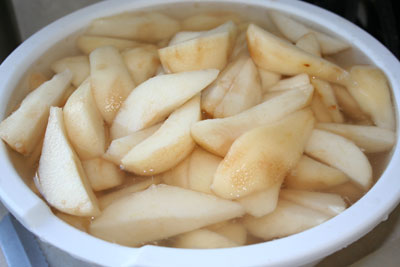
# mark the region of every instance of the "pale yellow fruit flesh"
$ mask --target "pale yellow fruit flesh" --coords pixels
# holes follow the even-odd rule
[[[60,73],[68,69],[72,72],[73,77],[71,82],[75,87],[79,87],[84,80],[88,77],[90,73],[90,69],[88,57],[86,56],[76,56],[72,57],[66,57],[59,60],[55,62],[51,65],[51,69],[56,73]]]
[[[320,46],[316,37],[314,33],[309,33],[304,35],[299,39],[297,40],[296,45],[298,47],[306,52],[307,52],[316,56],[321,56],[321,51]]]
[[[96,49],[102,47],[107,46],[111,46],[118,50],[119,51],[121,51],[128,48],[136,47],[140,45],[140,43],[130,40],[123,39],[117,38],[113,38],[101,36],[83,35],[77,38],[77,47],[84,53],[88,55]]]
[[[173,242],[174,247],[181,248],[194,248],[201,249],[222,248],[226,248],[238,246],[238,244],[224,236],[215,232],[209,230],[203,229],[199,229],[186,233],[182,234],[176,237],[174,244]]]
[[[124,182],[125,174],[120,170],[118,166],[101,158],[97,158],[89,160],[83,161],[82,162],[83,167],[91,185],[92,189],[95,191],[99,191],[109,189],[119,185]]]

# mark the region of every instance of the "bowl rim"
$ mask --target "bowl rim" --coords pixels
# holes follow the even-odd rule
[[[368,193],[355,204],[339,215],[320,225],[300,233],[273,241],[233,248],[200,250],[145,246],[141,248],[130,248],[107,242],[75,229],[54,216],[47,205],[26,186],[17,173],[8,157],[6,146],[1,142],[0,149],[0,167],[4,174],[0,178],[0,198],[9,211],[32,232],[44,241],[53,245],[82,260],[102,265],[179,266],[229,265],[238,266],[289,266],[306,264],[324,257],[350,244],[371,230],[380,222],[386,219],[388,215],[396,206],[400,200],[400,185],[396,176],[400,171],[400,167],[394,164],[400,160],[400,150],[397,143],[393,151],[392,159],[381,177]],[[76,11],[52,23],[30,37],[15,50],[0,66],[0,95],[0,117],[4,117],[6,107],[12,91],[6,88],[15,88],[22,77],[32,64],[46,51],[67,36],[72,34],[96,18],[149,7],[168,4],[193,2],[198,4],[213,3],[237,4],[278,10],[312,22],[316,22],[362,51],[375,65],[383,70],[391,84],[396,110],[396,130],[398,134],[400,99],[400,63],[384,46],[366,32],[344,19],[326,10],[300,1],[282,0],[267,0],[263,1],[253,0],[209,0],[197,1],[175,0],[139,0],[135,1],[123,0],[101,2]],[[325,237],[321,239],[321,232]],[[308,241],[306,246],[304,240]]]

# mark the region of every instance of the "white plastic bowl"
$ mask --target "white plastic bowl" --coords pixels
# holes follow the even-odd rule
[[[3,202],[18,220],[41,239],[84,261],[110,266],[272,266],[294,266],[312,263],[352,243],[373,229],[377,224],[386,219],[400,200],[400,183],[398,179],[400,172],[400,149],[398,145],[394,148],[391,161],[380,179],[367,194],[354,205],[341,214],[321,225],[292,236],[269,242],[236,248],[203,250],[179,249],[151,246],[145,246],[141,248],[130,248],[106,242],[79,231],[63,222],[52,214],[48,206],[29,189],[18,175],[11,161],[5,145],[0,143],[0,195]],[[224,4],[224,10],[239,10],[241,14],[249,14],[253,18],[262,18],[269,7],[295,16],[329,33],[334,33],[364,54],[364,61],[372,62],[386,73],[392,88],[395,101],[397,124],[400,99],[400,63],[385,47],[364,31],[347,21],[329,12],[302,2],[285,0],[279,1],[238,0],[218,1],[205,0],[201,1],[159,0],[141,0],[133,1],[116,0],[102,2],[75,12],[51,24],[28,39],[11,54],[0,66],[0,120],[5,117],[14,89],[19,87],[27,72],[33,68],[43,68],[54,59],[63,56],[73,45],[76,34],[83,31],[94,18],[161,5],[188,4],[187,12],[216,4]],[[21,88],[19,93],[20,99],[24,93]]]

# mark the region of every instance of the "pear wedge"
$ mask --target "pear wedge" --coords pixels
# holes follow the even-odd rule
[[[382,71],[377,68],[369,66],[353,66],[350,71],[351,79],[347,86],[350,93],[360,106],[360,107],[366,114],[370,115],[375,124],[379,127],[391,130],[395,130],[395,120],[392,101],[391,100],[391,94],[387,79],[386,78]]]
[[[159,175],[164,183],[168,185],[180,187],[189,189],[189,170],[190,166],[191,156],[189,156],[184,159],[176,166],[169,170]]]
[[[364,153],[351,141],[339,135],[328,132],[322,130],[314,129],[307,143],[305,150],[306,154],[342,171],[354,182],[360,186],[365,190],[369,189],[372,184],[372,167]]]
[[[56,75],[50,80],[44,83],[36,89],[26,96],[16,111],[15,111],[0,123],[0,137],[14,150],[25,155],[29,155],[34,149],[44,135],[49,114],[49,110],[50,106],[58,106],[62,100],[65,93],[69,87],[72,77],[72,73],[68,70]]]
[[[213,69],[162,75],[151,78],[138,86],[129,96],[123,104],[121,109],[115,118],[111,128],[111,138],[122,137],[118,132],[132,133],[139,130],[143,129],[162,121],[173,111],[198,93],[215,80],[220,71]]]
[[[281,75],[277,73],[272,72],[259,68],[259,73],[261,81],[262,89],[262,90],[264,94],[268,92],[270,87],[271,87],[278,83],[281,79]]]
[[[339,214],[344,211],[347,207],[345,202],[340,195],[327,193],[306,191],[300,190],[287,189],[283,189],[280,193],[280,197],[287,200],[303,206],[326,214],[329,216],[335,216]]]
[[[118,50],[110,46],[97,48],[90,54],[91,88],[98,108],[102,116],[109,125],[113,120],[125,99],[135,87],[135,85],[131,78],[123,59]]]
[[[281,199],[278,202],[277,207],[273,212],[265,216],[258,218],[250,216],[246,216],[243,221],[243,223],[249,233],[257,237],[267,240],[284,237],[293,234],[298,233],[318,225],[328,220],[332,216],[329,216],[324,213],[308,208],[302,206],[287,200]]]
[[[205,13],[191,16],[183,20],[181,24],[183,30],[188,31],[205,31],[210,30],[223,24],[229,21],[234,21],[237,25],[240,21],[240,18],[235,14],[224,13],[220,12],[214,13]]]
[[[173,242],[173,246],[179,248],[193,248],[191,249],[198,248],[196,249],[225,248],[234,247],[239,245],[233,241],[222,235],[212,231],[204,229],[199,229],[183,234],[176,237],[175,241]]]
[[[285,184],[287,188],[300,189],[312,191],[324,190],[347,182],[349,179],[346,174],[339,170],[331,167],[327,165],[315,160],[307,156],[303,155],[295,168],[293,168],[289,175],[285,179]]]
[[[255,192],[265,190],[270,188],[277,183],[281,183],[290,170],[296,166],[302,155],[306,144],[314,126],[314,118],[310,109],[305,109],[294,113],[282,119],[278,122],[252,129],[240,136],[232,145],[224,159],[220,164],[215,174],[211,188],[214,193],[219,196],[226,199],[235,199],[247,196]]]
[[[346,49],[350,48],[350,45],[341,40],[332,37],[326,34],[313,30],[309,28],[303,24],[283,14],[276,11],[270,11],[269,13],[273,22],[278,28],[282,34],[292,42],[296,42],[300,39],[306,34],[313,33],[318,41],[322,51],[322,53],[327,55],[337,53]]]
[[[338,66],[320,57],[308,53],[288,42],[268,32],[253,24],[248,27],[247,38],[250,55],[258,67],[274,72],[290,76],[305,73],[311,76],[315,76],[321,79],[341,84],[345,84],[347,78],[348,79],[349,73]]]
[[[242,135],[245,132],[268,123],[274,122],[295,111],[303,108],[309,104],[313,91],[313,87],[310,85],[304,87],[286,91],[280,95],[233,116],[221,119],[210,119],[201,121],[193,125],[191,132],[193,137],[197,143],[205,149],[219,156],[224,157],[228,151],[235,139]]]
[[[98,110],[92,93],[89,79],[87,79],[68,99],[63,109],[64,119],[65,125],[69,139],[79,157],[85,160],[101,156],[104,154],[106,145],[106,131],[102,117]]]
[[[83,35],[77,38],[77,47],[84,53],[88,55],[92,52],[98,48],[106,46],[111,46],[120,51],[124,50],[124,49],[136,47],[140,45],[140,43],[130,40],[123,39],[117,38],[113,38],[101,36]]]
[[[200,96],[196,96],[190,100],[175,111],[170,116],[156,132],[148,138],[134,147],[122,158],[121,162],[124,169],[140,175],[154,175],[166,171],[175,166],[187,156],[188,156],[195,146],[195,143],[191,136],[190,131],[192,124],[200,120],[201,116],[200,105]]]
[[[342,136],[354,142],[358,146],[366,153],[374,153],[386,151],[390,150],[393,146],[395,142],[396,138],[396,134],[392,131],[387,129],[374,126],[348,125],[350,124],[324,123],[320,123],[316,125],[316,128],[334,133]]]
[[[319,94],[314,94],[311,103],[311,108],[313,112],[317,122],[333,122],[333,120],[329,111],[326,105],[323,103]]]
[[[278,199],[281,188],[281,182],[277,182],[269,188],[263,191],[256,192],[248,196],[242,197],[237,200],[245,209],[247,213],[255,217],[261,217],[270,213],[274,211],[278,202]]]
[[[36,89],[45,82],[49,80],[47,76],[40,72],[34,72],[30,74],[28,80],[28,91],[30,92]]]
[[[308,53],[321,57],[321,49],[317,39],[314,33],[310,32],[311,33],[306,34],[296,41],[296,46]]]
[[[273,86],[269,88],[268,92],[280,91],[285,90],[292,89],[298,87],[305,86],[310,84],[310,79],[308,75],[304,73],[303,73],[292,77],[281,80],[278,82]]]
[[[238,244],[239,245],[245,245],[247,240],[247,231],[246,229],[241,223],[237,222],[229,222],[221,226],[214,229],[209,229],[212,231],[219,234],[224,236],[230,240]]]
[[[162,65],[169,72],[177,72],[199,70],[212,68],[222,70],[227,64],[229,56],[232,51],[237,30],[236,25],[230,21],[222,25],[209,31],[204,32],[195,38],[166,47],[159,50],[159,54]]]
[[[91,188],[80,161],[69,142],[67,137],[61,108],[51,107],[50,113],[38,169],[36,179],[36,183],[43,196],[50,205],[61,211],[72,215],[81,216],[97,216],[100,212],[97,204],[97,200]]]
[[[72,83],[75,87],[79,87],[80,84],[88,77],[90,73],[90,69],[88,57],[86,56],[75,56],[73,57],[69,57],[63,58],[55,62],[51,65],[51,69],[56,73],[60,73],[68,69],[72,72],[73,77],[72,79]]]
[[[88,160],[82,161],[82,165],[88,178],[92,188],[95,191],[99,191],[109,189],[120,185],[124,182],[125,174],[124,172],[120,170],[118,166],[101,158],[95,158]]]
[[[176,187],[164,185],[151,186],[151,187],[144,191],[131,194],[114,202],[104,209],[101,216],[97,217],[90,225],[89,232],[95,236],[105,240],[128,246],[137,246],[147,242],[163,239],[200,228],[212,224],[244,215],[244,209],[238,204],[234,202],[220,199],[214,196]]]
[[[106,152],[103,156],[103,158],[112,162],[117,165],[121,165],[121,159],[135,146],[153,134],[161,127],[162,123],[158,123],[148,128],[138,131],[126,136],[113,140],[109,146]]]
[[[138,14],[126,13],[114,16],[96,19],[91,24],[88,29],[87,34],[130,39],[146,42],[157,42],[166,39],[171,38],[174,34],[180,30],[179,22],[163,14],[156,12],[152,12],[148,13],[136,13]]]

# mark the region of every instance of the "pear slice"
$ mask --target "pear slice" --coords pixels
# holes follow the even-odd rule
[[[306,146],[305,151],[308,155],[321,161],[342,171],[354,182],[366,190],[369,189],[372,184],[372,168],[367,158],[359,148],[354,143],[343,137],[332,133],[316,129],[314,128]]]
[[[312,78],[311,82],[315,89],[317,94],[319,95],[322,102],[326,107],[333,121],[333,122],[342,123],[344,122],[344,118],[340,110],[333,90],[330,84],[329,83],[316,78]]]
[[[65,105],[63,111],[65,125],[69,139],[75,150],[81,159],[89,159],[102,156],[105,151],[106,141],[106,131],[102,117],[98,110],[92,93],[89,79],[87,79],[80,87],[76,89],[74,93],[70,96]]]
[[[111,242],[115,242],[122,245],[135,246],[148,242],[166,238],[190,231],[222,221],[241,216],[244,214],[243,208],[238,204],[234,202],[220,199],[211,195],[166,185],[152,186],[144,191],[131,194],[114,202],[104,209],[102,215],[98,217],[91,223],[89,231],[92,235]]]
[[[391,94],[387,79],[386,78],[382,71],[377,68],[369,66],[353,66],[350,71],[351,79],[347,86],[350,93],[360,106],[360,107],[366,114],[370,115],[375,124],[379,127],[391,130],[395,130],[395,120],[393,106],[391,99]]]
[[[211,119],[201,121],[193,125],[191,132],[193,137],[197,143],[205,149],[219,156],[224,157],[228,151],[234,140],[240,136],[245,132],[259,126],[276,121],[291,113],[308,105],[310,101],[313,91],[313,87],[309,85],[307,86],[287,91],[269,100],[233,116],[221,119]]]
[[[316,125],[316,128],[334,133],[342,136],[354,142],[358,146],[366,153],[373,153],[386,151],[390,150],[393,146],[396,140],[396,136],[394,132],[390,130],[373,126],[350,125],[348,124],[326,123],[320,123]]]
[[[366,114],[361,110],[359,105],[358,104],[345,87],[337,85],[332,85],[336,99],[341,109],[345,115],[352,119],[356,121],[368,122],[370,120]]]
[[[170,41],[168,44],[168,46],[172,46],[189,40],[194,39],[198,37],[204,33],[205,32],[199,31],[181,31],[183,32],[178,32]]]
[[[15,111],[0,123],[0,137],[14,150],[25,155],[29,155],[34,149],[44,135],[49,114],[49,107],[59,105],[66,91],[69,87],[72,77],[72,73],[68,70],[54,76],[51,80],[44,83],[39,87],[27,95],[16,111]]]
[[[314,191],[322,190],[333,187],[337,185],[345,183],[349,180],[346,174],[339,170],[319,162],[307,156],[303,155],[297,165],[290,173],[285,179],[285,184],[288,188],[299,189]]]
[[[30,92],[36,89],[45,82],[49,80],[47,77],[47,76],[40,72],[34,72],[30,74],[28,80],[28,91]]]
[[[108,46],[104,47],[98,48],[90,54],[91,88],[98,108],[102,116],[109,125],[113,120],[125,99],[135,87],[135,85],[131,78],[126,66],[118,50],[113,47]]]
[[[321,48],[323,54],[332,54],[337,53],[346,49],[350,48],[350,45],[341,40],[329,36],[325,34],[311,29],[301,23],[296,21],[288,16],[282,14],[276,11],[270,11],[271,18],[274,23],[278,28],[282,34],[292,42],[296,42],[300,39],[306,34],[313,33],[318,41]]]
[[[79,87],[80,84],[88,77],[90,73],[90,69],[88,57],[86,56],[75,56],[73,57],[66,57],[59,60],[55,62],[51,65],[51,69],[56,73],[60,73],[68,69],[72,72],[73,77],[72,79],[72,83],[75,87]]]
[[[249,233],[257,237],[259,237],[265,240],[269,240],[283,237],[298,233],[318,225],[326,221],[331,217],[318,211],[308,208],[302,206],[286,200],[280,199],[274,212],[259,218],[248,216],[244,217],[243,223]]]
[[[113,202],[123,197],[130,195],[130,194],[142,191],[146,189],[152,185],[155,185],[161,183],[161,178],[157,176],[152,176],[154,177],[139,177],[144,179],[136,179],[132,177],[127,177],[126,180],[130,180],[132,179],[139,180],[132,183],[128,181],[128,185],[123,185],[125,186],[121,188],[117,188],[117,190],[108,193],[99,197],[98,202],[101,210],[103,210]]]
[[[155,75],[160,63],[157,50],[155,46],[142,46],[144,47],[139,47],[127,50],[125,50],[122,54],[123,57],[129,71],[135,84],[138,85]]]
[[[87,232],[88,226],[90,224],[90,220],[89,218],[74,216],[57,211],[53,214],[68,224],[84,232]]]
[[[138,131],[126,136],[113,140],[109,146],[106,152],[103,156],[103,158],[112,162],[117,165],[121,165],[121,159],[135,146],[153,134],[161,127],[162,123],[158,123],[148,128]]]
[[[123,137],[117,133],[120,132],[131,133],[146,128],[163,120],[173,111],[198,93],[213,81],[214,81],[220,71],[213,69],[162,75],[151,78],[138,86],[129,96],[123,104],[121,109],[115,118],[111,128],[111,136],[113,140],[117,137]]]
[[[361,188],[350,181],[345,183],[344,183],[328,189],[324,192],[340,195],[346,202],[350,204],[350,205],[355,203],[357,201],[363,196],[365,195],[365,191],[361,189]]]
[[[304,73],[303,73],[292,77],[281,80],[278,82],[273,86],[269,88],[268,92],[280,91],[285,90],[292,89],[298,87],[305,86],[310,84],[310,80],[308,75]]]
[[[162,65],[169,72],[176,72],[189,71],[213,68],[221,70],[226,66],[228,59],[233,47],[236,36],[236,25],[230,21],[222,25],[209,31],[204,32],[195,38],[166,47],[159,50],[159,54]]]
[[[335,216],[339,214],[344,211],[348,207],[340,195],[327,193],[314,192],[299,190],[283,189],[280,193],[280,197],[287,200],[291,201],[297,204],[323,213],[329,216]]]
[[[173,247],[182,248],[190,248],[194,249],[195,248],[199,249],[224,248],[234,247],[238,246],[238,244],[224,236],[215,232],[209,230],[203,229],[198,229],[196,230],[182,234],[176,237],[175,241],[173,243]]]
[[[190,164],[188,172],[188,188],[192,190],[210,194],[212,194],[210,187],[212,183],[214,176],[219,164],[222,160],[222,158],[216,156],[198,147],[193,152],[190,157]]]
[[[166,39],[171,38],[174,34],[180,30],[179,22],[163,14],[156,12],[152,12],[148,13],[138,13],[134,14],[128,13],[121,14],[114,16],[96,19],[91,24],[86,34],[131,39],[146,42],[157,42]]]
[[[333,120],[329,111],[326,105],[323,103],[319,94],[314,94],[312,100],[311,104],[311,108],[313,112],[317,122],[333,122]]]
[[[88,160],[82,161],[82,165],[88,178],[92,188],[95,191],[99,191],[109,189],[121,185],[124,181],[125,176],[124,172],[119,169],[116,165],[101,158],[95,158]]]
[[[92,52],[98,48],[106,46],[111,46],[120,51],[124,50],[124,49],[136,47],[140,45],[140,43],[130,40],[123,39],[117,38],[113,38],[101,36],[83,35],[77,38],[77,47],[84,53],[88,55]]]
[[[336,65],[320,57],[308,53],[288,42],[268,32],[253,24],[248,27],[247,35],[248,45],[250,54],[256,65],[261,68],[274,72],[290,76],[305,73],[311,76],[315,76],[324,80],[341,84],[345,84],[346,80],[349,76],[348,72]]]
[[[259,73],[261,81],[262,89],[262,90],[264,94],[270,90],[268,89],[278,83],[281,79],[281,75],[277,73],[272,72],[259,68]]]
[[[299,39],[296,42],[296,46],[308,53],[321,57],[321,49],[315,34],[311,32],[309,33],[304,35]]]
[[[247,213],[255,217],[261,217],[270,213],[274,211],[278,202],[279,193],[281,188],[281,182],[277,182],[269,188],[265,190],[253,193],[251,195],[240,198],[237,200],[245,209]]]
[[[284,93],[285,93],[286,90],[281,90],[283,91],[277,91],[269,92],[263,95],[262,99],[262,103],[263,102],[267,101]]]
[[[245,245],[247,240],[247,231],[245,227],[240,223],[236,222],[229,222],[227,223],[214,229],[209,229],[212,231],[221,235],[225,236],[225,237],[239,245]]]
[[[223,24],[229,21],[233,21],[237,24],[241,21],[239,17],[235,14],[224,13],[220,12],[214,13],[205,13],[191,16],[183,20],[181,24],[183,30],[188,31],[205,31],[210,30]]]
[[[189,189],[189,170],[190,166],[191,156],[189,156],[184,159],[176,166],[169,170],[159,175],[162,179],[163,183],[167,184],[168,185],[180,187]]]
[[[200,120],[201,116],[200,105],[200,96],[196,96],[172,113],[159,129],[151,136],[131,149],[121,160],[123,168],[134,173],[147,176],[157,174],[166,171],[175,166],[187,156],[188,156],[195,146],[195,143],[191,136],[190,130],[193,123]]]
[[[235,78],[222,100],[215,109],[214,113],[214,117],[218,118],[222,118],[232,116],[250,108],[255,105],[259,104],[261,101],[261,82],[259,76],[258,71],[251,58],[247,57],[247,59],[241,69],[239,74]]]
[[[222,198],[231,199],[235,199],[250,195],[255,192],[265,190],[271,187],[277,183],[281,183],[284,178],[300,159],[307,141],[312,131],[314,124],[314,119],[312,113],[308,108],[294,113],[284,118],[278,122],[252,129],[240,136],[232,145],[224,159],[220,164],[215,174],[211,188],[214,193]]]
[[[97,216],[100,212],[97,204],[97,200],[91,188],[80,161],[69,142],[67,136],[64,124],[62,109],[55,107],[51,107],[40,160],[36,178],[36,183],[43,196],[50,205],[61,211],[72,215],[83,216]]]

